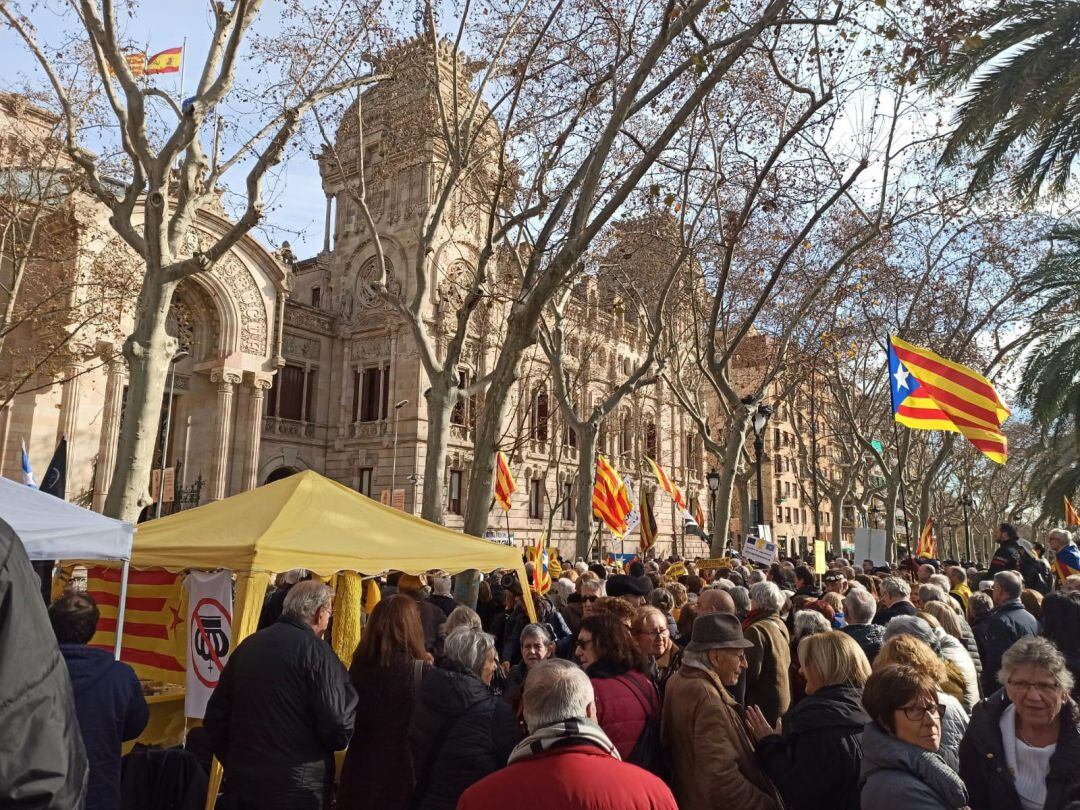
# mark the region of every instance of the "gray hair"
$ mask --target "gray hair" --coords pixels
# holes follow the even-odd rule
[[[973,619],[979,618],[988,614],[993,610],[993,602],[990,596],[983,592],[979,591],[972,594],[969,598],[968,602],[972,618]]]
[[[950,586],[954,581],[958,584],[963,584],[967,579],[967,572],[961,566],[951,566],[945,570],[947,577],[950,581]]]
[[[487,657],[488,652],[495,649],[495,640],[493,636],[482,631],[467,626],[459,627],[448,634],[444,642],[444,658],[466,669],[479,677]]]
[[[952,588],[952,584],[947,576],[939,573],[930,577],[929,584],[936,585],[942,589],[943,594],[947,594]]]
[[[740,586],[736,586],[730,590],[730,594],[735,604],[736,612],[745,616],[751,609],[751,602],[748,590],[744,587]]]
[[[919,616],[898,616],[891,619],[885,629],[885,641],[897,635],[910,635],[927,644],[936,654],[940,648],[940,643],[930,624]]]
[[[451,612],[442,626],[443,633],[448,635],[455,630],[462,627],[468,627],[477,630],[482,630],[482,623],[478,614],[466,605],[460,605]]]
[[[942,602],[946,600],[946,595],[938,585],[928,583],[920,586],[919,591],[919,599],[924,604],[935,601]]]
[[[737,586],[729,579],[720,578],[707,587],[712,588],[720,588],[730,593],[732,589]]]
[[[708,650],[692,650],[684,648],[681,659],[682,664],[709,672],[713,672],[714,668],[710,659]]]
[[[870,624],[877,610],[877,602],[871,593],[863,588],[849,590],[843,601],[845,616],[849,624]]]
[[[1021,666],[1029,665],[1044,669],[1056,682],[1063,692],[1070,692],[1074,685],[1074,677],[1068,669],[1064,656],[1053,643],[1043,637],[1029,636],[1017,640],[1003,655],[1001,668],[997,676],[1000,683],[1007,684],[1008,679]]]
[[[451,589],[451,578],[448,576],[437,576],[432,578],[432,590],[433,594],[441,596],[446,596],[450,595]]]
[[[885,577],[881,584],[881,592],[885,595],[892,599],[909,599],[911,592],[910,585],[904,580],[897,577]]]
[[[994,575],[994,583],[1006,594],[1009,599],[1018,599],[1023,589],[1023,580],[1021,575],[1015,571],[1001,571]]]
[[[1060,528],[1050,529],[1048,533],[1049,538],[1059,537],[1068,543],[1072,542],[1072,535],[1068,530]]]
[[[281,615],[310,624],[314,622],[320,609],[329,608],[332,604],[334,593],[333,589],[324,583],[314,580],[310,580],[297,583],[291,587],[284,599]]]
[[[822,613],[812,610],[796,611],[794,619],[794,627],[791,640],[794,642],[815,634],[829,632],[831,628],[829,621]]]
[[[749,579],[750,586],[766,581],[766,573],[761,570],[754,570],[750,572]]]
[[[774,611],[778,612],[784,607],[785,599],[779,587],[773,582],[766,581],[754,584],[750,589],[749,593],[752,606],[757,610]]]
[[[671,612],[674,608],[675,604],[675,600],[673,594],[665,588],[660,587],[653,590],[648,597],[648,603],[666,614]]]
[[[603,583],[598,579],[580,579],[580,589],[583,594],[587,591],[591,593],[601,593],[603,589]]]
[[[554,637],[548,627],[542,624],[536,623],[532,623],[525,626],[520,633],[520,644],[524,644],[527,638],[538,637],[546,645],[551,645],[555,643]]]
[[[588,705],[595,703],[595,695],[590,679],[579,667],[568,661],[560,659],[549,659],[539,663],[530,670],[525,681],[522,697],[522,709],[525,722],[529,730],[534,733],[542,727],[572,718],[586,718]]]

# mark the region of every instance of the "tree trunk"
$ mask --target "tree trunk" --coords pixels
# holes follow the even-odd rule
[[[578,478],[575,523],[575,556],[589,559],[593,527],[592,494],[599,425],[591,420],[584,423],[578,435]]]
[[[720,481],[716,496],[716,511],[709,554],[714,557],[724,556],[727,543],[728,528],[730,520],[731,503],[739,461],[745,441],[748,417],[742,417],[729,430],[723,458],[719,472]]]
[[[894,479],[890,479],[887,483],[885,505],[886,557],[889,562],[897,562],[897,550],[896,513],[899,491],[898,482]]]
[[[844,494],[837,494],[829,498],[830,507],[832,512],[831,521],[832,547],[835,555],[841,556],[843,544],[842,537],[842,517],[845,500]]]
[[[450,428],[450,418],[453,406],[450,402],[451,398],[445,386],[432,380],[432,384],[425,393],[428,419],[421,518],[440,525],[443,521],[444,503],[443,493],[447,450]]]
[[[123,352],[129,367],[128,397],[125,404],[115,468],[104,508],[104,514],[135,523],[142,508],[150,502],[148,489],[155,442],[156,443],[167,374],[176,343],[166,332],[167,317],[176,283],[159,283],[160,269],[149,268],[137,302],[134,330],[124,343]]]
[[[744,540],[748,533],[748,529],[751,524],[752,518],[750,504],[751,502],[749,488],[749,478],[745,476],[741,476],[741,480],[736,486],[736,495],[738,499],[741,533]],[[741,547],[736,550],[741,551]]]

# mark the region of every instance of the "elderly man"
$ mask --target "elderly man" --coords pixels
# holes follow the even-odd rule
[[[915,615],[917,610],[910,600],[911,588],[907,582],[897,577],[886,577],[881,584],[881,607],[875,616],[874,623],[884,626],[894,617],[902,615]]]
[[[999,686],[997,679],[1003,655],[1018,639],[1039,634],[1038,621],[1021,605],[1020,596],[1023,589],[1023,579],[1018,571],[1001,571],[994,575],[992,596],[995,608],[986,619],[976,624],[973,629],[982,663],[981,685],[983,696],[990,696]]]
[[[921,564],[917,571],[917,580],[919,584],[925,584],[929,582],[931,577],[937,572],[934,566],[929,564]]]
[[[734,685],[747,665],[746,655],[752,642],[744,637],[738,620],[730,614],[717,613],[697,617],[693,626],[691,642],[684,652],[682,667],[668,682],[663,710],[662,738],[670,753],[673,766],[672,783],[681,810],[709,810],[720,806],[751,810],[774,810],[780,806],[776,793],[756,762],[740,711],[726,688]]]
[[[785,600],[779,588],[772,581],[755,584],[750,590],[751,612],[746,620],[745,637],[751,644],[746,653],[746,705],[756,705],[763,713],[772,727],[787,710],[791,701],[790,678],[791,651],[789,631],[779,614]]]
[[[844,614],[849,623],[839,630],[852,637],[864,652],[868,660],[872,665],[884,642],[885,628],[872,622],[878,605],[872,594],[861,588],[852,588],[844,599]]]
[[[522,698],[522,711],[529,734],[510,754],[508,765],[476,782],[463,793],[457,804],[458,810],[486,810],[490,808],[513,807],[517,810],[564,808],[568,810],[588,810],[601,807],[622,810],[646,807],[658,810],[676,810],[676,803],[670,790],[661,780],[644,770],[622,762],[615,747],[597,723],[594,691],[589,678],[582,670],[565,660],[553,659],[538,663],[530,670]]]
[[[1080,573],[1080,550],[1072,541],[1072,535],[1065,529],[1053,529],[1048,534],[1047,543],[1052,552],[1051,565],[1059,588],[1063,588],[1069,577]]]
[[[696,608],[698,616],[721,612],[735,615],[735,606],[733,598],[727,590],[717,587],[712,587],[703,591],[699,597]]]
[[[823,576],[823,581],[826,593],[836,593],[842,596],[848,591],[848,581],[846,576],[842,570],[831,570]]]
[[[946,575],[950,583],[949,596],[959,604],[963,613],[966,617],[968,610],[968,601],[972,593],[967,580],[967,575],[964,569],[959,566],[951,566],[946,571]]]
[[[294,585],[284,601],[282,615],[274,625],[243,640],[229,658],[207,707],[204,724],[213,751],[224,767],[229,806],[242,810],[267,810],[303,808],[318,810],[329,806],[334,774],[334,752],[345,748],[352,736],[358,699],[345,668],[323,638],[333,611],[333,590],[319,581],[307,581]]]

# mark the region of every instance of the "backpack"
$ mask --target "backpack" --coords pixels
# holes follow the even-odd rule
[[[634,679],[618,675],[616,679],[632,691],[647,715],[644,727],[629,756],[626,761],[650,772],[666,782],[671,774],[666,752],[661,742],[661,712],[658,698],[644,692]]]
[[[1020,571],[1025,587],[1035,590],[1044,595],[1051,591],[1052,585],[1051,573],[1047,569],[1031,552],[1021,546],[1020,553]]]

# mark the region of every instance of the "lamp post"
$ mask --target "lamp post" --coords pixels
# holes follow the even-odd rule
[[[765,430],[769,419],[773,412],[773,406],[759,404],[752,418],[752,425],[755,436],[754,444],[756,465],[756,473],[758,525],[765,525],[764,500],[763,492],[762,463]]]
[[[170,360],[170,382],[169,395],[162,441],[157,502],[155,506],[155,518],[160,518],[164,497],[165,470],[167,465],[167,453],[171,423],[171,417],[175,387],[175,376],[176,366],[179,361],[189,356],[189,352],[180,349]]]
[[[872,528],[876,529],[878,528],[877,521],[877,517],[882,511],[875,503],[869,508],[868,512],[872,517],[873,524]]]
[[[706,476],[710,497],[710,524],[711,534],[715,534],[716,506],[717,495],[720,484],[720,474],[712,467]],[[725,532],[724,541],[724,548],[727,549],[727,537]]]
[[[974,562],[971,534],[970,533],[969,508],[972,504],[972,499],[969,493],[965,492],[960,498],[964,524],[965,542],[965,546],[968,562]]]
[[[394,404],[394,425],[393,446],[392,473],[390,495],[390,505],[393,506],[393,498],[396,485],[397,451],[398,447],[398,427],[399,413],[402,408],[407,405],[409,401],[406,398]]]

